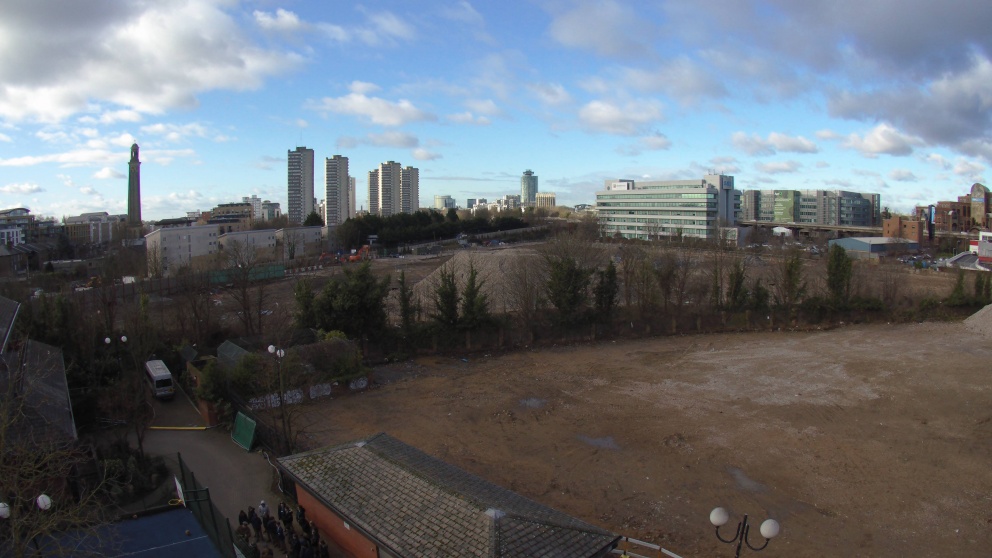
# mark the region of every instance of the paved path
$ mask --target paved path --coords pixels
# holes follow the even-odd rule
[[[279,492],[275,471],[261,450],[247,452],[231,439],[230,432],[221,427],[202,430],[148,430],[143,444],[147,454],[163,456],[171,471],[179,472],[177,452],[202,485],[209,489],[211,499],[221,513],[229,519],[232,529],[237,527],[238,512],[250,506],[257,507],[263,498],[273,512],[281,501],[292,504],[293,500]],[[206,425],[188,398],[181,392],[171,401],[155,401],[155,417],[151,426],[187,428]],[[332,547],[332,558],[344,558],[340,550]]]

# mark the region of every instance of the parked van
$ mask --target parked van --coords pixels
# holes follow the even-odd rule
[[[160,399],[170,399],[175,395],[174,381],[171,373],[165,364],[162,360],[152,360],[146,362],[145,367],[146,378],[154,396]]]

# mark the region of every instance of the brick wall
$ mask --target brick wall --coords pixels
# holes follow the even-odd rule
[[[378,558],[377,546],[354,528],[349,526],[342,518],[324,506],[308,492],[298,485],[296,489],[298,502],[305,508],[307,517],[315,523],[322,536],[333,541],[355,558]]]

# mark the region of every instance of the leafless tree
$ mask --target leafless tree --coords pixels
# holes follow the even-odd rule
[[[508,303],[506,310],[512,312],[519,324],[527,328],[529,342],[533,341],[535,324],[544,306],[544,292],[547,279],[544,263],[540,258],[521,255],[507,263],[507,269],[501,271],[505,272],[504,279],[507,291],[505,299]]]
[[[194,272],[189,265],[182,265],[176,274],[176,278],[179,304],[175,308],[180,332],[182,336],[195,344],[201,344],[206,341],[208,333],[213,329],[212,316],[212,303],[210,290],[206,274]]]
[[[248,337],[263,333],[262,318],[267,295],[264,282],[258,277],[259,271],[259,260],[256,248],[238,240],[229,244],[226,250],[228,267],[227,271],[228,277],[233,285],[231,296],[240,309],[238,315]]]
[[[80,478],[79,471],[91,463],[88,453],[79,448],[72,437],[57,432],[49,415],[39,402],[51,399],[50,388],[37,383],[37,371],[32,371],[24,362],[23,353],[11,350],[0,361],[0,500],[6,507],[7,519],[0,519],[0,535],[6,551],[17,558],[24,558],[37,554],[69,556],[73,551],[61,547],[59,540],[48,535],[69,530],[86,530],[101,522],[100,511],[104,507],[98,498],[105,484],[103,477]],[[89,532],[86,536],[96,536],[96,532]]]
[[[622,291],[624,303],[627,308],[631,308],[634,304],[636,288],[636,279],[642,268],[646,257],[646,252],[641,246],[634,244],[625,244],[620,247],[619,251],[620,258],[619,273],[621,281],[623,284]]]

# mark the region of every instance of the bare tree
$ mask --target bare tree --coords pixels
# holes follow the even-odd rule
[[[232,297],[240,309],[238,315],[247,336],[253,336],[262,333],[262,314],[267,297],[264,283],[259,276],[259,259],[255,247],[239,241],[231,242],[227,249],[228,276],[233,286]]]
[[[544,305],[544,291],[547,280],[546,272],[543,263],[539,258],[522,255],[510,261],[505,270],[500,270],[505,273],[504,278],[507,291],[506,295],[509,303],[508,309],[514,314],[519,324],[528,330],[528,342],[533,342],[535,325]]]
[[[212,302],[206,274],[194,272],[189,265],[185,264],[179,268],[176,277],[179,303],[175,308],[180,331],[183,337],[195,344],[201,344],[205,342],[208,334],[212,329]]]
[[[105,483],[102,477],[80,478],[79,473],[90,461],[87,453],[77,446],[73,436],[60,431],[45,407],[52,398],[49,387],[38,383],[38,372],[25,363],[24,352],[8,352],[0,361],[0,463],[0,505],[7,517],[0,520],[0,536],[7,551],[17,558],[37,555],[71,555],[71,550],[62,548],[59,539],[48,535],[68,530],[89,529],[101,520],[99,513],[103,507],[98,497]]]
[[[642,247],[635,244],[626,244],[620,246],[619,252],[620,260],[620,278],[622,282],[622,294],[625,307],[631,308],[634,302],[634,295],[636,291],[636,287],[635,280],[641,269],[646,256],[646,252]]]
[[[162,278],[164,270],[163,261],[160,247],[156,246],[146,251],[146,266],[148,278]]]

